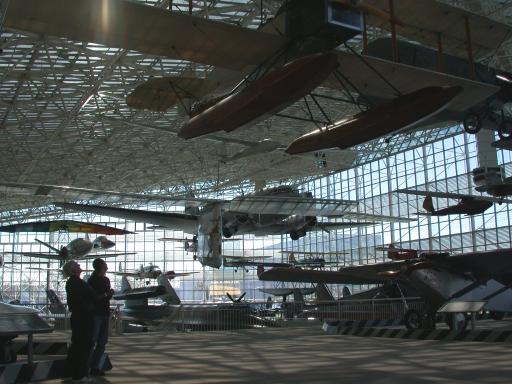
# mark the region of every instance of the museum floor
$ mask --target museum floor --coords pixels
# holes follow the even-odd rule
[[[509,343],[461,342],[449,342],[391,339],[328,335],[322,332],[319,326],[311,328],[290,328],[202,333],[146,333],[112,337],[108,348],[114,368],[107,376],[95,381],[109,383],[325,383],[465,383],[469,382],[486,383],[510,383],[512,376],[512,352]],[[61,380],[51,380],[44,383],[61,383]],[[62,340],[63,334],[51,337]]]

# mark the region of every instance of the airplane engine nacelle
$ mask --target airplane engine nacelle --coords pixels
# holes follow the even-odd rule
[[[239,226],[239,225],[247,223],[249,221],[249,217],[246,215],[236,215],[229,217],[225,217],[223,218],[223,222],[222,233],[224,237],[229,238],[236,234],[238,232]]]
[[[289,233],[292,240],[297,240],[302,237],[306,235],[308,229],[314,228],[317,224],[317,220],[315,216],[308,216],[304,217],[300,216],[292,216],[287,219],[288,226],[289,224],[290,229]]]

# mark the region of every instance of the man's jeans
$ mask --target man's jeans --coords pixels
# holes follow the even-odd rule
[[[91,356],[91,363],[90,365],[92,369],[102,369],[98,366],[101,357],[105,351],[105,347],[108,340],[109,328],[109,316],[105,316],[95,315],[94,320],[93,341],[94,349]]]

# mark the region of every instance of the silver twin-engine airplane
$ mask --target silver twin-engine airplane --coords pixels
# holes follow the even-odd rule
[[[197,259],[204,265],[219,269],[222,264],[222,237],[229,238],[235,235],[250,234],[259,236],[288,234],[293,241],[306,235],[308,231],[317,230],[327,231],[338,229],[371,225],[378,222],[412,221],[407,218],[352,212],[357,205],[357,201],[334,199],[318,199],[313,197],[311,192],[301,192],[296,188],[289,186],[281,186],[262,190],[229,200],[179,197],[166,195],[127,193],[60,186],[12,183],[0,183],[0,191],[29,195],[40,195],[43,190],[44,195],[58,200],[81,200],[93,198],[127,204],[134,200],[172,204],[184,203],[195,206],[180,212],[150,211],[109,206],[56,202],[55,205],[72,210],[148,223],[198,236]]]

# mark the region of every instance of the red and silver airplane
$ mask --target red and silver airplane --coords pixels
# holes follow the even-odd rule
[[[493,206],[494,203],[502,204],[503,203],[512,203],[512,200],[508,200],[494,197],[473,195],[469,195],[454,193],[430,191],[426,191],[407,189],[399,189],[395,192],[416,195],[425,196],[423,203],[424,212],[418,212],[417,215],[432,216],[442,216],[456,214],[474,215],[482,213]],[[457,204],[436,210],[433,204],[432,197],[440,198],[455,199],[460,200]]]

